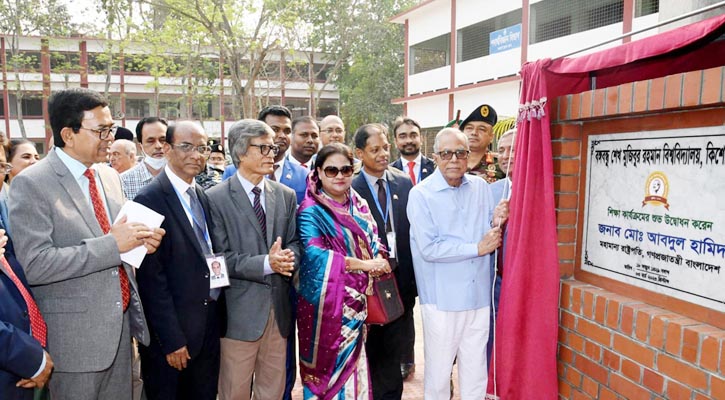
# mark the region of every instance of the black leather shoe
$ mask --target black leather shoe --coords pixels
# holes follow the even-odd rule
[[[402,379],[405,381],[415,373],[415,364],[411,363],[401,363],[401,371]]]

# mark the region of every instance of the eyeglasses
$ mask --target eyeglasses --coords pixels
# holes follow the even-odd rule
[[[443,160],[451,160],[454,154],[455,154],[456,158],[460,160],[467,159],[471,151],[467,150],[456,150],[454,151],[447,150],[436,153]]]
[[[189,153],[195,150],[201,154],[207,154],[211,153],[211,147],[206,145],[198,146],[188,143],[175,144],[169,143],[172,148],[176,148],[180,150],[185,153]]]
[[[88,131],[90,131],[98,135],[100,140],[106,140],[109,136],[113,135],[115,137],[118,128],[119,127],[114,125],[114,126],[104,128],[94,129],[86,128],[81,126],[79,129],[84,129]]]
[[[279,152],[279,146],[275,145],[261,144],[262,145],[256,144],[249,144],[249,146],[251,146],[259,148],[260,152],[263,156],[268,156],[272,151],[274,156],[277,156]]]
[[[2,172],[6,174],[10,172],[11,171],[13,167],[12,164],[4,162],[0,162],[0,172]]]
[[[337,133],[335,134],[341,135],[345,132],[344,131],[342,128],[328,128],[322,131],[328,134],[330,134]]]
[[[331,178],[336,177],[340,172],[343,177],[350,177],[353,173],[354,170],[352,165],[347,165],[340,168],[332,166],[325,167],[323,170],[326,177]]]

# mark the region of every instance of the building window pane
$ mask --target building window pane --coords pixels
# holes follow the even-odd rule
[[[159,101],[159,109],[158,116],[165,119],[170,120],[174,120],[179,118],[180,114],[180,103],[177,101]]]
[[[530,43],[537,43],[617,23],[622,22],[624,4],[623,0],[582,0],[575,2],[567,0],[545,0],[531,5],[531,34]]]
[[[521,23],[522,13],[521,8],[494,18],[471,25],[458,30],[457,43],[457,62],[461,62],[489,55],[490,39],[490,33],[495,31],[513,26]]]
[[[126,99],[126,112],[125,114],[126,118],[136,119],[140,119],[146,116],[150,115],[149,110],[149,99]]]
[[[660,12],[659,11],[659,0],[636,0],[635,5],[635,17],[640,17]]]
[[[416,44],[410,47],[410,75],[450,65],[450,33],[444,35]]]

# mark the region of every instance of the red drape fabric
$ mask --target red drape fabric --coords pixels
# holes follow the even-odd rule
[[[600,88],[677,73],[725,65],[725,40],[715,40],[725,34],[725,14],[709,19],[630,43],[574,59],[541,60],[525,64],[521,72],[522,82],[515,148],[516,157],[508,232],[499,313],[496,325],[495,364],[489,371],[489,398],[494,395],[503,400],[558,399],[556,358],[558,323],[559,276],[550,125],[548,101],[562,95],[590,90],[594,86]]]
[[[516,156],[511,205],[512,212],[507,227],[507,242],[499,311],[496,328],[496,368],[491,368],[489,380],[489,393],[495,393],[502,399],[556,399],[558,394],[556,358],[558,322],[557,314],[559,277],[557,251],[556,221],[554,201],[553,172],[548,111],[546,107],[546,75],[541,71],[551,60],[541,60],[524,65],[522,72],[523,81],[521,103],[526,106],[520,109],[516,147]]]

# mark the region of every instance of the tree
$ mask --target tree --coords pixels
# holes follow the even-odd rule
[[[70,16],[65,5],[61,4],[56,0],[5,0],[0,3],[0,33],[5,34],[9,40],[7,64],[13,72],[13,88],[15,99],[17,118],[22,137],[27,137],[23,116],[23,99],[26,94],[25,85],[21,77],[22,73],[34,72],[41,67],[39,56],[26,54],[20,48],[20,37],[32,35],[49,36],[65,36],[72,32],[77,31],[80,27],[70,23]]]
[[[341,113],[349,130],[366,123],[379,122],[391,124],[394,119],[402,113],[402,106],[390,104],[392,99],[403,95],[404,69],[404,34],[402,26],[388,22],[389,18],[401,10],[410,6],[413,1],[371,0],[369,19],[362,30],[361,34],[355,41],[350,62],[341,68],[336,82],[341,101]]]
[[[228,68],[233,91],[233,114],[248,118],[257,114],[256,91],[256,83],[265,65],[269,53],[279,48],[279,38],[284,36],[282,32],[295,24],[297,20],[296,13],[297,7],[295,1],[269,0],[145,0],[155,8],[168,12],[167,17],[177,18],[189,22],[187,26],[195,32],[203,34],[209,44],[217,48]],[[186,34],[193,31],[187,29]]]

